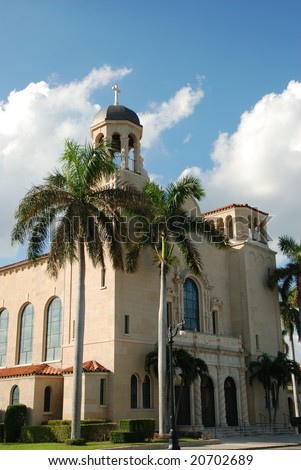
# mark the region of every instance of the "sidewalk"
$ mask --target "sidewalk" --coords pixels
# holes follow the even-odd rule
[[[297,446],[301,446],[301,434],[266,434],[268,435],[244,436],[234,436],[215,439],[202,440],[191,442],[179,442],[181,450],[204,450],[208,451],[213,450],[242,450],[269,449],[285,447],[292,447],[292,449]],[[126,450],[167,450],[169,445],[167,441],[166,443],[150,444],[146,444],[138,446],[127,446]],[[125,450],[125,448],[123,447],[119,449]]]
[[[225,449],[231,450],[264,449],[271,449],[291,446],[293,448],[296,446],[301,446],[301,434],[280,434],[278,435],[268,435],[246,436],[234,436],[217,439],[214,439],[206,441],[202,441],[197,445],[193,444],[192,446],[182,442],[181,449],[210,450],[220,450]]]

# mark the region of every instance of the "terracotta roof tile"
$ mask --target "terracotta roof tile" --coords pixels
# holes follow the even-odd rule
[[[258,208],[250,206],[251,205],[240,203],[232,203],[212,210],[210,211],[204,212],[204,216],[209,215],[214,213],[223,211],[231,208],[240,207],[245,207],[251,209],[255,211],[263,214],[268,215],[268,213],[258,209]]]
[[[45,364],[27,365],[23,365],[5,368],[0,368],[0,378],[6,378],[19,376],[40,375],[62,375],[61,369],[55,368],[44,363]]]
[[[94,360],[90,360],[85,362],[82,364],[82,371],[85,372],[108,372],[110,371],[96,361]],[[73,366],[66,368],[63,371],[63,373],[73,373]]]

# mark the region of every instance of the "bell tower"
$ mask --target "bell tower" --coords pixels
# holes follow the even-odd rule
[[[115,162],[119,168],[119,181],[129,183],[134,185],[140,187],[148,180],[148,176],[143,166],[143,160],[140,153],[142,134],[143,129],[138,116],[134,111],[124,106],[119,104],[119,95],[121,91],[117,84],[112,87],[114,93],[114,104],[100,110],[95,116],[91,128],[91,136],[93,144],[97,145],[102,139],[106,139],[110,140],[115,151]]]

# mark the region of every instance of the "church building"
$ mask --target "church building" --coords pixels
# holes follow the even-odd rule
[[[232,426],[257,424],[268,415],[263,386],[259,382],[249,383],[248,364],[264,352],[274,357],[282,347],[279,306],[276,292],[268,289],[266,283],[268,272],[275,268],[275,252],[269,248],[267,238],[267,212],[243,203],[231,203],[204,213],[195,201],[191,201],[189,210],[201,216],[229,238],[230,249],[218,250],[204,240],[195,242],[201,254],[204,269],[200,278],[193,275],[185,265],[170,270],[167,279],[167,311],[174,324],[185,320],[185,334],[174,336],[174,346],[187,349],[193,356],[206,362],[209,372],[207,379],[198,379],[190,387],[183,390],[177,424],[188,430],[200,430],[216,426]],[[28,407],[29,424],[39,424],[50,419],[71,419],[71,408],[73,364],[75,295],[77,291],[78,267],[76,263],[61,270],[56,280],[46,274],[47,255],[43,255],[35,263],[25,260],[0,268],[0,423],[9,404],[22,403]],[[151,252],[144,251],[137,272],[133,274],[113,270],[108,260],[105,270],[93,267],[87,258],[86,283],[86,309],[82,379],[82,419],[97,418],[113,421],[128,418],[158,418],[158,386],[156,376],[144,370],[145,356],[154,348],[157,341],[160,275],[158,268],[153,265]],[[115,87],[115,103],[99,111],[95,116],[91,126],[91,137],[94,145],[104,138],[109,138],[118,150],[119,166],[117,179],[141,188],[148,179],[140,149],[143,129],[138,116],[134,111],[118,103],[118,89]],[[281,390],[278,417],[289,413],[286,392]],[[180,380],[175,378],[176,396]]]

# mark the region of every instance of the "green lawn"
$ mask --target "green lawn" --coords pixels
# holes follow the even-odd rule
[[[100,449],[107,450],[119,448],[125,448],[134,446],[141,446],[145,443],[114,444],[109,441],[102,442],[88,442],[83,446],[69,446],[63,443],[6,443],[0,442],[0,451],[3,450],[83,450],[87,451]],[[168,441],[159,440],[153,443],[154,447],[159,443],[165,442],[168,448]],[[194,439],[179,439],[179,441],[190,441]]]
[[[111,449],[123,447],[129,447],[135,444],[114,444],[110,442],[106,441],[107,442],[89,442],[82,446],[69,446],[63,443],[0,443],[0,451],[3,450],[86,450],[107,449]],[[142,445],[141,443],[137,443],[134,445]]]

